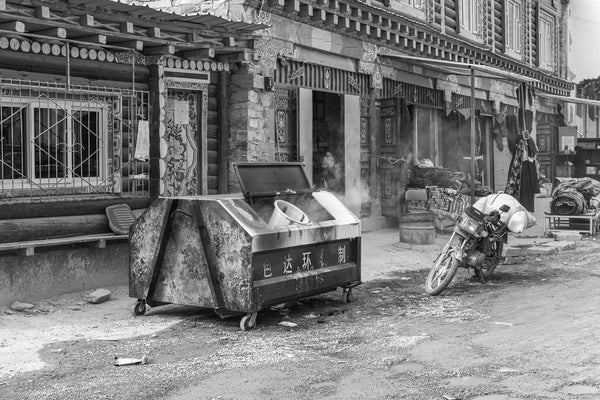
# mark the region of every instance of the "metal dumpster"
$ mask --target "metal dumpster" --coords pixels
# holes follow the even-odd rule
[[[333,193],[325,191],[314,191],[301,163],[236,163],[234,167],[243,192],[239,194],[158,198],[135,223],[130,232],[129,296],[138,299],[134,309],[136,315],[145,314],[146,307],[170,303],[211,308],[221,317],[244,314],[240,322],[241,330],[248,330],[255,326],[257,312],[266,307],[338,289],[342,294],[342,301],[350,301],[352,287],[360,284],[360,222]]]

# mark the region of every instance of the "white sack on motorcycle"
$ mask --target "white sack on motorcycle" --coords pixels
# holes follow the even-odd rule
[[[492,211],[496,210],[498,211],[502,205],[506,205],[510,207],[509,211],[501,214],[501,221],[507,224],[509,231],[516,233],[521,233],[526,229],[536,224],[536,220],[534,216],[521,205],[518,200],[510,195],[502,193],[497,194],[492,194],[481,198],[474,203],[472,206],[485,213],[488,214]]]

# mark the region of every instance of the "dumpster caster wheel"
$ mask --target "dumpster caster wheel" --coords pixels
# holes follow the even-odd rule
[[[252,329],[256,326],[256,322],[257,312],[253,312],[255,313],[248,314],[241,318],[240,323],[240,327],[242,331],[248,331]]]
[[[140,316],[145,314],[146,310],[146,304],[145,300],[141,299],[134,305],[133,310],[133,314],[136,316]]]
[[[353,299],[352,296],[352,289],[350,288],[345,288],[343,289],[342,298],[342,302],[345,303],[351,303]]]

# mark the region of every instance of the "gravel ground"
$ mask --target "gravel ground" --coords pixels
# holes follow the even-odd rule
[[[460,270],[452,286],[439,297],[424,296],[423,287],[426,271],[399,272],[386,279],[370,281],[354,289],[354,302],[344,305],[336,291],[260,312],[255,330],[248,332],[239,331],[239,318],[221,320],[212,313],[189,306],[157,306],[142,317],[132,317],[130,310],[134,303],[124,287],[112,288],[112,300],[98,305],[87,304],[84,292],[37,303],[32,311],[0,315],[0,398],[29,399],[364,399],[587,399],[600,399],[600,351],[599,270],[596,245],[587,245],[575,252],[565,252],[524,265],[499,267],[496,279],[485,285],[472,281]],[[146,365],[113,366],[114,357],[140,357],[147,355],[150,361]],[[280,322],[291,322],[296,326],[283,326]]]

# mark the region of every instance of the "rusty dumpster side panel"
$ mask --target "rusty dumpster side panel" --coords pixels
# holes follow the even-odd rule
[[[247,312],[256,311],[251,299],[252,281],[252,238],[226,210],[219,201],[201,201],[199,205],[206,231],[206,242],[211,244],[205,247],[209,262],[213,264],[216,275],[215,279],[218,283],[215,289],[220,290],[221,300],[220,308],[231,311]]]
[[[152,280],[152,276],[162,237],[165,223],[169,215],[171,200],[167,199],[158,199],[151,204],[143,215],[134,223],[130,232],[129,242],[130,246],[129,297],[140,298],[145,298],[146,294],[149,289]]]
[[[152,301],[214,308],[216,306],[212,291],[204,245],[201,240],[199,228],[196,219],[191,217],[193,211],[188,203],[180,203],[178,210],[174,210],[171,216],[172,222],[172,228],[166,246],[163,262],[157,279],[157,283],[152,296]]]

